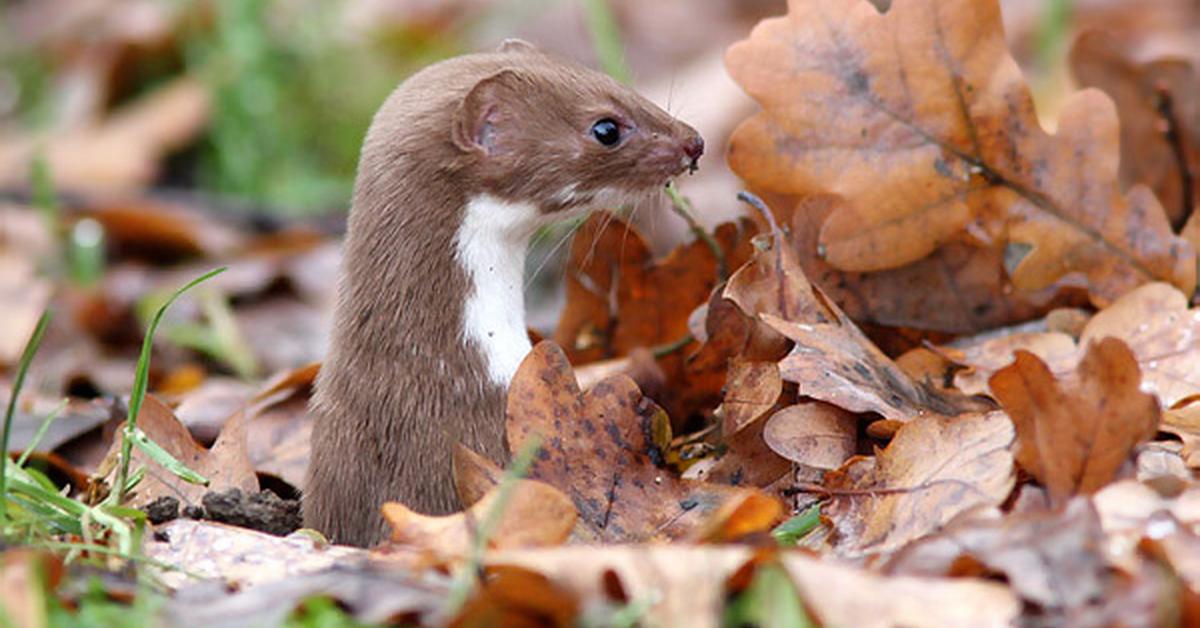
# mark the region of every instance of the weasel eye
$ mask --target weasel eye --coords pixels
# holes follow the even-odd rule
[[[590,131],[593,137],[600,143],[605,146],[614,146],[620,141],[621,137],[620,128],[617,122],[609,118],[603,118],[593,124]]]

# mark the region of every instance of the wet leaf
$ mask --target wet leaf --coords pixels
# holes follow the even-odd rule
[[[1073,495],[1094,493],[1113,480],[1121,467],[1126,464],[1135,445],[1154,437],[1161,413],[1154,397],[1139,390],[1140,374],[1133,354],[1121,340],[1107,338],[1090,345],[1079,365],[1076,377],[1059,381],[1043,362],[1031,353],[1018,350],[1014,363],[991,376],[990,387],[1017,428],[1016,461],[1047,488],[1052,502],[1061,504]]]
[[[1120,339],[1133,351],[1140,369],[1143,389],[1156,395],[1165,409],[1190,396],[1200,394],[1200,308],[1188,309],[1186,296],[1173,287],[1159,282],[1138,287],[1093,316],[1084,327],[1077,345],[1068,335],[1057,332],[1037,332],[1002,335],[964,348],[959,359],[970,367],[956,375],[955,384],[966,393],[984,392],[986,379],[1012,360],[1011,355],[1018,349],[1037,355],[1056,376],[1066,376],[1074,370],[1089,343],[1108,337]]]

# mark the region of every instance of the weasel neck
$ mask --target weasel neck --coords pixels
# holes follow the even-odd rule
[[[532,205],[506,202],[487,195],[483,195],[468,200],[462,222],[455,235],[455,258],[468,275],[469,283],[463,311],[463,343],[477,347],[484,359],[489,380],[500,387],[507,388],[520,363],[531,348],[526,328],[523,289],[524,268],[529,238],[537,222],[538,210]]]

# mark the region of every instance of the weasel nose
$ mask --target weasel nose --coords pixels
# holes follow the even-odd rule
[[[686,154],[694,163],[702,156],[704,149],[704,139],[698,135],[696,135],[685,141],[683,149]]]

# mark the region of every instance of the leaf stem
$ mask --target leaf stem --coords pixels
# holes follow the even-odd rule
[[[718,279],[722,282],[728,278],[728,268],[725,253],[713,236],[698,223],[692,214],[692,205],[679,191],[673,180],[666,187],[667,194],[672,199],[672,208],[675,213],[685,220],[692,232],[707,245],[716,259]]]

